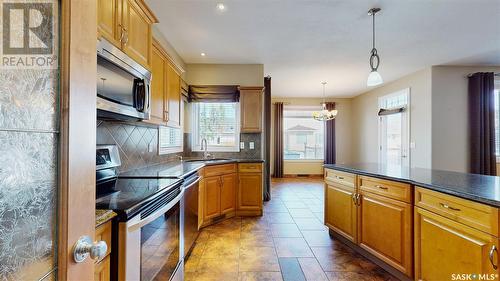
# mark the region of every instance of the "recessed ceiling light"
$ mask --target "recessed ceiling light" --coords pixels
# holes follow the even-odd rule
[[[202,52],[200,55],[203,57],[207,56],[206,55],[206,53]]]
[[[222,3],[218,3],[216,6],[219,11],[224,11],[226,10],[226,6]]]

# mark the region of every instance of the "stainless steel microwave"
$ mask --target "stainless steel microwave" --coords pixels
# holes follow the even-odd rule
[[[150,90],[151,72],[138,63],[107,41],[101,38],[97,42],[97,113],[98,117],[123,120],[132,119],[149,119],[150,105]]]

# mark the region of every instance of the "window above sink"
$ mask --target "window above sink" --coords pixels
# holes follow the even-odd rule
[[[192,120],[192,124],[191,128],[192,132],[192,151],[201,151],[201,140],[206,138],[208,146],[207,151],[214,152],[239,152],[240,132],[240,107],[239,103],[229,103],[191,103]]]

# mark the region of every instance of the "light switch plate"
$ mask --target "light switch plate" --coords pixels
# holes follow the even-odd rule
[[[244,149],[245,147],[245,142],[240,142],[240,149]]]
[[[254,142],[249,142],[249,149],[254,149],[255,147]]]

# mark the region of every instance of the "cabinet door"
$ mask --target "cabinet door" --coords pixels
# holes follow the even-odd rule
[[[149,68],[151,59],[152,35],[151,27],[152,23],[135,0],[123,0],[122,17],[122,23],[125,29],[125,35],[122,44],[122,50],[146,68]]]
[[[493,236],[456,222],[441,216],[416,207],[415,214],[415,279],[428,281],[439,280],[453,280],[453,276],[459,273],[474,274],[499,274],[498,270],[494,270],[493,263],[498,266],[498,252],[493,249],[498,249],[498,239]],[[492,261],[490,261],[490,250],[492,255]],[[495,280],[492,276],[489,280]]]
[[[236,203],[236,194],[237,178],[236,174],[229,174],[220,176],[221,180],[221,214],[225,214],[229,212],[235,211]]]
[[[360,246],[400,271],[411,277],[413,260],[412,255],[412,207],[410,204],[373,194],[361,192],[361,197],[360,218],[358,239]]]
[[[168,125],[175,127],[180,127],[181,121],[181,108],[180,110],[181,102],[180,77],[178,73],[174,69],[172,65],[169,62],[167,65],[167,84],[168,106]]]
[[[165,114],[165,110],[164,106],[166,97],[166,85],[165,81],[166,75],[166,64],[163,56],[161,52],[155,44],[153,47],[152,62],[151,67],[152,73],[151,90],[150,113],[150,120],[144,122],[153,123],[159,125],[166,125]]]
[[[325,224],[330,228],[351,241],[356,242],[357,230],[357,207],[353,199],[354,195],[354,188],[353,188],[331,183],[325,183],[326,192],[325,197]]]
[[[205,178],[204,183],[204,221],[205,221],[218,216],[221,214],[220,209],[220,177],[209,177]]]
[[[240,92],[241,124],[241,132],[245,133],[258,132],[262,131],[262,90],[243,90]]]
[[[121,11],[121,0],[97,0],[97,16],[98,38],[102,37],[104,38],[117,47],[121,48],[120,38],[122,35],[122,29],[120,28],[121,22],[120,24],[121,18],[120,19]]]
[[[262,191],[262,173],[239,173],[238,190],[238,210],[257,210],[257,211],[262,209],[263,192]]]
[[[109,281],[110,279],[110,257],[108,254],[108,256],[96,264],[95,263],[94,274],[94,281]]]

